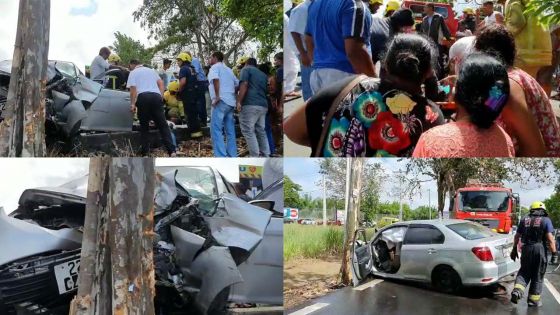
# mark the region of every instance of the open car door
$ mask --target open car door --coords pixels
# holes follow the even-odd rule
[[[371,248],[370,244],[366,241],[366,234],[364,229],[357,229],[354,234],[351,251],[352,279],[354,287],[363,282],[371,272],[373,262]]]

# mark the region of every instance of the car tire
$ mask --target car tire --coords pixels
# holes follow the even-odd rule
[[[432,283],[435,288],[440,291],[446,293],[453,293],[459,290],[462,285],[460,276],[458,274],[454,269],[449,266],[437,266],[432,273]]]

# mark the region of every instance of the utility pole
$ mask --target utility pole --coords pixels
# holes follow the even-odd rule
[[[96,315],[125,314],[131,315],[154,314],[155,282],[153,260],[153,204],[155,185],[154,159],[126,158],[91,158],[87,197],[84,229],[77,295],[72,301],[69,315]]]
[[[323,176],[322,178],[323,184],[323,226],[327,226],[327,211],[326,192],[326,173],[324,170],[321,172]],[[336,214],[336,210],[335,208],[335,212]]]
[[[342,263],[340,271],[341,281],[344,285],[349,285],[352,280],[350,269],[350,250],[354,244],[352,243],[355,231],[357,228],[357,223],[360,206],[363,166],[364,160],[361,158],[347,158],[346,183],[346,216],[344,242]]]
[[[402,221],[403,219],[403,180],[403,174],[400,170],[397,174],[399,175],[399,221]]]
[[[6,108],[2,115],[4,119],[0,124],[0,156],[19,157],[41,157],[46,155],[45,140],[45,98],[47,78],[50,18],[50,0],[20,0],[18,21],[15,46],[13,56],[9,89],[7,99]]]

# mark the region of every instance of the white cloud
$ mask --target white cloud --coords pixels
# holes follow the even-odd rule
[[[20,159],[4,158],[0,160],[0,191],[0,206],[8,213],[16,209],[18,205],[18,201],[21,194],[25,189],[51,186],[52,187],[61,185],[83,175],[87,174],[89,165],[89,159],[85,158],[24,158]]]
[[[143,0],[95,0],[97,7],[95,12],[90,15],[70,15],[71,9],[82,9],[91,7],[91,0],[51,0],[51,20],[49,54],[49,59],[72,61],[83,71],[85,65],[89,64],[98,53],[101,47],[112,45],[115,39],[113,34],[119,31],[149,46],[154,45],[152,41],[148,40],[148,32],[142,29],[139,22],[134,22],[132,14],[142,4]],[[0,9],[3,19],[0,31],[0,60],[11,59],[16,35],[19,0],[0,0]]]

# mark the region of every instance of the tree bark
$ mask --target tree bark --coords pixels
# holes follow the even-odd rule
[[[346,217],[344,241],[342,263],[340,271],[341,282],[345,285],[350,285],[352,280],[350,269],[350,251],[354,234],[357,227],[357,223],[359,215],[361,190],[362,182],[363,164],[364,160],[360,158],[347,158],[347,169],[346,200]]]
[[[0,156],[21,157],[40,157],[46,155],[45,142],[45,98],[47,77],[49,42],[50,12],[50,0],[20,0],[18,23],[15,46],[12,63],[11,76],[5,112],[3,114],[4,120],[0,125]]]
[[[154,159],[130,158],[91,158],[90,169],[80,271],[78,293],[71,305],[70,315],[105,315],[154,314],[155,278],[154,274],[152,246],[153,230],[153,203],[155,184]]]

